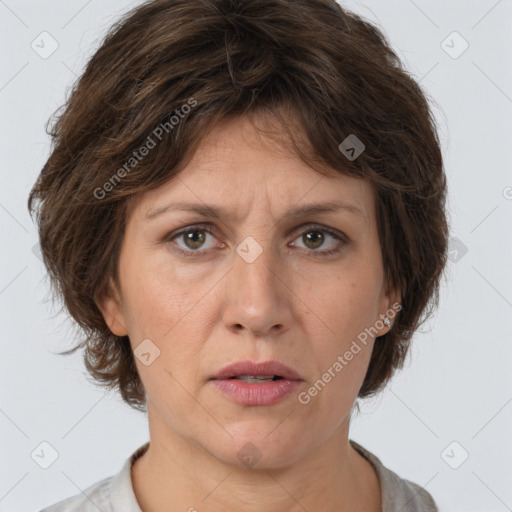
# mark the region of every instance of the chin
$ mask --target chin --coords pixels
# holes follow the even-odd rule
[[[236,429],[225,427],[233,436],[227,444],[225,438],[221,441],[224,449],[219,452],[215,449],[209,451],[218,459],[241,468],[254,469],[275,469],[288,466],[296,461],[300,456],[297,448],[298,444],[297,437],[292,431],[283,429],[278,433],[276,427],[277,423],[273,421],[259,422],[258,429],[253,425],[249,426],[247,422],[237,425]]]

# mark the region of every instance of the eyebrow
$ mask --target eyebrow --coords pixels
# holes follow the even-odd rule
[[[343,211],[365,218],[366,217],[362,210],[353,204],[341,201],[330,201],[326,202],[314,203],[292,208],[285,212],[283,216],[284,219],[295,219],[314,214]],[[209,205],[202,203],[180,203],[172,202],[147,213],[144,220],[149,221],[167,212],[174,211],[185,211],[194,212],[202,216],[206,217],[219,219],[232,217],[229,211],[221,206]]]

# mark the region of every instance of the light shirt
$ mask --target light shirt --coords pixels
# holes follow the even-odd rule
[[[144,454],[149,446],[149,440],[129,456],[124,463],[119,473],[101,480],[85,489],[84,492],[58,502],[39,512],[142,512],[134,493],[131,477],[131,468],[136,459]],[[380,484],[381,492],[382,512],[438,512],[437,506],[429,493],[417,484],[401,478],[395,473],[384,466],[378,458],[354,441],[350,440],[351,446],[370,462],[375,469]]]

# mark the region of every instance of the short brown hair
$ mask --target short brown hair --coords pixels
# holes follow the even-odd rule
[[[52,138],[52,152],[29,196],[28,207],[32,216],[34,199],[38,200],[37,217],[42,253],[55,295],[61,297],[84,337],[65,355],[83,347],[85,366],[94,379],[111,388],[118,388],[125,402],[142,411],[147,402],[127,336],[115,336],[107,326],[96,301],[106,293],[110,276],[117,280],[117,263],[124,230],[127,199],[159,186],[180,173],[206,134],[222,120],[259,113],[278,118],[296,153],[319,172],[349,175],[367,180],[375,190],[377,218],[385,276],[389,285],[401,291],[401,309],[390,331],[376,341],[359,397],[371,396],[383,388],[397,368],[402,368],[412,335],[438,304],[440,280],[447,256],[448,227],[445,210],[446,182],[437,130],[425,92],[407,72],[382,32],[374,25],[330,0],[154,0],[142,4],[113,25],[81,75],[48,133]],[[338,145],[353,134],[366,146],[356,160],[345,157]],[[139,154],[151,140],[155,143],[142,159]],[[297,122],[301,130],[292,129],[291,119]]]

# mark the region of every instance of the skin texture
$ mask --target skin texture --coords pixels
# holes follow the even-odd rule
[[[343,175],[324,177],[270,138],[258,134],[245,116],[222,124],[203,140],[199,150],[177,178],[130,201],[119,263],[119,288],[111,281],[111,293],[98,304],[111,330],[118,335],[129,335],[133,350],[145,339],[150,339],[161,353],[149,366],[136,362],[147,396],[151,448],[132,467],[134,491],[144,512],[245,510],[274,512],[303,510],[380,512],[380,486],[371,465],[348,444],[350,414],[370,360],[373,338],[306,406],[300,403],[295,392],[272,406],[246,406],[234,403],[210,384],[209,378],[227,364],[240,360],[266,361],[275,359],[295,369],[304,380],[299,391],[307,390],[347,351],[360,332],[374,325],[395,302],[398,295],[386,292],[376,221],[373,190],[367,182]],[[231,214],[221,219],[207,218],[191,212],[169,211],[146,221],[146,214],[171,202],[189,202],[226,207]],[[312,203],[342,200],[358,207],[362,216],[343,210],[292,219],[282,217],[288,209]],[[263,252],[250,264],[235,252],[247,236],[254,237]],[[250,441],[262,456],[254,467],[246,467],[236,455]],[[170,240],[177,230],[206,223],[212,227],[213,235],[201,230],[193,241],[182,235]],[[318,228],[330,228],[349,238],[344,244]],[[196,252],[194,257],[179,255],[176,247]],[[336,254],[322,256],[322,252],[340,246]],[[392,327],[383,326],[378,337]]]

